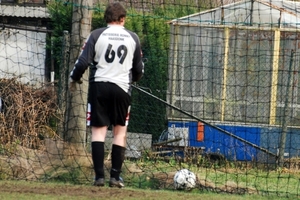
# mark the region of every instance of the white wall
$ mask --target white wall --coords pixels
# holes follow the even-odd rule
[[[19,79],[22,83],[37,86],[41,85],[44,81],[45,74],[46,42],[46,33],[41,33],[30,31],[11,29],[5,29],[0,31],[0,78],[6,78],[19,77]]]

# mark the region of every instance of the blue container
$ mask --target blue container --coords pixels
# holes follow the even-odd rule
[[[278,152],[280,141],[281,140],[282,128],[278,127],[262,127],[261,132],[261,139],[260,146],[265,149],[275,154],[279,153]],[[299,157],[300,151],[300,129],[295,127],[291,127],[293,128],[288,128],[286,136],[286,143],[284,152],[284,156],[287,157]]]
[[[204,141],[206,150],[206,152],[217,152],[222,154],[229,160],[243,161],[247,161],[256,160],[257,156],[258,150],[250,145],[246,144],[238,139],[234,138],[229,135],[209,126],[205,126],[205,137]],[[218,127],[256,145],[259,145],[260,141],[260,128],[258,127],[234,126],[226,125],[218,125]]]
[[[247,161],[256,160],[257,156],[258,150],[250,145],[244,143],[215,128],[208,125],[204,125],[204,129],[203,133],[199,132],[199,123],[197,122],[170,121],[167,126],[170,127],[189,128],[188,146],[193,147],[205,148],[205,152],[210,153],[219,153],[225,156],[228,160],[232,160]],[[260,145],[260,135],[261,129],[260,127],[246,126],[217,125],[218,127],[227,131],[256,145]],[[199,140],[199,134],[204,134],[203,140]]]
[[[274,157],[235,138],[211,126],[207,125],[199,126],[199,122],[191,121],[170,121],[167,126],[169,127],[188,128],[188,139],[187,146],[194,147],[205,148],[205,153],[219,153],[225,156],[227,160],[244,161],[251,161],[266,162],[268,163],[276,161]],[[239,125],[217,124],[216,126],[241,138],[253,144],[265,149],[274,154],[278,153],[279,146],[282,132],[282,128],[274,126],[253,126]],[[287,158],[300,156],[300,128],[294,127],[289,127],[286,136],[286,143],[284,155]]]

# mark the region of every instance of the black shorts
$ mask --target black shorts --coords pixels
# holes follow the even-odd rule
[[[88,110],[90,107],[90,116],[87,117],[91,119],[89,124],[89,120],[87,125],[99,127],[102,126],[118,125],[127,126],[129,121],[130,107],[131,103],[131,99],[130,95],[125,92],[125,91],[115,84],[107,82],[93,82],[95,83],[90,83],[89,87],[88,100]]]

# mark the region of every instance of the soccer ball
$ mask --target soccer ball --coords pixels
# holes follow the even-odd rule
[[[194,173],[187,169],[182,169],[178,171],[177,171],[174,177],[174,186],[176,190],[192,190],[196,185],[196,177]]]

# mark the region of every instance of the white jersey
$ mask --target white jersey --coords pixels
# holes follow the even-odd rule
[[[138,36],[132,32],[119,25],[109,25],[108,27],[97,29],[92,32],[88,38],[84,46],[80,56],[76,62],[73,70],[71,73],[71,78],[76,81],[79,80],[86,69],[90,64],[90,82],[109,82],[114,83],[123,89],[125,92],[130,93],[130,84],[140,79],[143,73],[144,65],[142,61],[142,55],[141,48]]]

